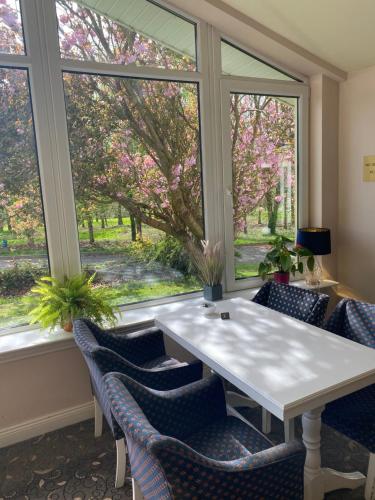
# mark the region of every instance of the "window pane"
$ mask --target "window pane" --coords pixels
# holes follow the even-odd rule
[[[232,165],[234,213],[233,217],[235,244],[235,279],[252,277],[257,275],[258,266],[269,249],[267,243],[279,234],[294,240],[296,227],[297,175],[296,162],[297,98],[271,97],[273,96],[231,93],[232,148],[233,154]]]
[[[68,0],[56,0],[59,29],[60,45],[62,57],[67,58],[120,64],[124,65],[135,64],[139,66],[153,66],[166,69],[189,70],[196,70],[195,25],[146,0],[124,0],[114,5],[113,1],[107,0],[98,3],[97,0],[83,0],[79,2],[75,2]]]
[[[19,0],[0,0],[0,53],[15,54],[24,54],[25,50],[24,45],[22,24]]]
[[[197,84],[65,73],[64,78],[73,176],[82,266],[97,273],[96,280],[111,290],[114,303],[121,304],[189,292],[201,288],[190,269],[189,252],[204,236],[202,209],[200,143]]]
[[[0,328],[27,323],[27,313],[29,308],[27,297],[36,277],[49,273],[47,251],[37,158],[27,70],[0,68],[0,107],[2,115],[0,122]]]
[[[240,49],[225,41],[221,41],[222,72],[227,75],[258,78],[294,81],[298,81],[298,80],[280,71]]]

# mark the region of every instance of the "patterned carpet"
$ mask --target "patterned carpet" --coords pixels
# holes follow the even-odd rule
[[[56,500],[65,499],[74,500],[105,499],[121,500],[132,498],[130,481],[126,482],[125,487],[120,490],[114,489],[115,451],[114,440],[106,427],[101,438],[95,439],[93,435],[93,421],[90,420],[0,450],[0,500],[11,499],[19,500],[24,499]],[[343,471],[359,470],[366,474],[368,454],[364,448],[327,427],[323,427],[322,435],[323,441],[323,465],[334,467]],[[363,488],[352,492],[346,491],[335,492],[326,496],[326,500],[355,500],[363,498]],[[279,443],[282,439],[282,423],[274,418],[271,439]],[[255,409],[242,411],[257,426],[260,422],[260,411]],[[300,423],[297,430],[300,434]]]

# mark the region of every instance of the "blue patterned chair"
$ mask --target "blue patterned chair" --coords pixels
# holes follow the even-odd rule
[[[116,441],[117,458],[115,486],[119,487],[123,486],[125,478],[126,460],[126,450],[123,432],[112,415],[103,384],[103,375],[112,371],[124,373],[145,385],[154,389],[161,390],[174,389],[202,378],[202,364],[199,360],[188,363],[181,363],[166,355],[162,331],[156,328],[151,328],[126,334],[121,327],[105,331],[87,319],[74,320],[74,338],[83,355],[89,370],[95,407],[95,437],[101,436],[102,430],[103,412]]]
[[[263,285],[252,300],[254,302],[318,327],[322,326],[330,296],[324,294],[318,293],[291,285],[281,284],[270,281]]]
[[[375,500],[375,384],[372,385],[328,404],[322,415],[323,422],[366,447],[370,452],[370,456],[365,495],[366,500]],[[336,334],[375,349],[375,304],[370,304],[349,299],[342,299],[325,325],[325,329]]]
[[[112,412],[125,434],[127,442],[133,480],[133,499],[143,498],[147,500],[213,499],[250,499],[255,500],[266,499],[295,500],[303,498],[303,474],[306,448],[298,441],[273,447],[272,443],[238,414],[226,406],[225,395],[221,379],[215,375],[175,390],[160,392],[145,387],[122,374],[112,373],[104,377]]]
[[[290,285],[276,283],[272,281],[268,281],[259,290],[252,300],[254,302],[318,327],[322,326],[330,296],[309,290]],[[251,407],[256,406],[249,398],[239,394],[235,391],[229,390],[227,393],[227,402],[233,406],[247,406]],[[262,408],[262,431],[267,434],[271,431],[271,414],[266,410]],[[285,440],[288,441],[294,439],[294,419],[285,421]]]

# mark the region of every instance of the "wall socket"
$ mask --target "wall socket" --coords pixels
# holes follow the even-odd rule
[[[375,182],[375,156],[364,156],[363,159],[363,181],[366,182]]]

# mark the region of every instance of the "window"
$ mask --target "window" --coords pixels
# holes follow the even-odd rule
[[[0,278],[0,329],[21,324],[27,322],[27,312],[29,308],[28,294],[36,278],[48,273],[48,259],[38,167],[38,162],[35,141],[27,69],[0,68],[0,107],[2,115],[0,122]]]
[[[138,66],[155,66],[159,68],[192,71],[196,69],[195,26],[194,24],[146,0],[139,0],[135,2],[130,0],[119,2],[114,6],[112,1],[97,2],[93,0],[75,2],[68,0],[57,0],[57,10],[59,29],[61,55],[65,58],[94,61],[127,65],[134,64]],[[97,10],[91,9],[97,4]]]
[[[278,234],[294,240],[296,227],[296,119],[297,99],[263,95],[231,93],[231,128],[232,154],[233,225],[235,257],[235,279],[247,278],[258,275],[258,266],[268,250],[268,242]]]
[[[162,0],[81,0],[0,0],[0,329],[27,324],[30,290],[36,278],[49,272],[56,277],[70,276],[83,269],[95,275],[95,285],[107,288],[116,306],[193,292],[201,289],[190,258],[204,237],[225,243],[226,287],[228,291],[257,285],[257,267],[264,255],[267,241],[280,233],[293,238],[295,226],[307,222],[305,214],[308,88],[299,79],[220,38],[214,27],[165,6]],[[27,35],[24,43],[23,26]]]
[[[199,289],[199,284],[191,272],[189,258],[190,250],[203,236],[198,98],[197,84],[65,73],[64,77],[73,175],[81,255],[83,267],[96,273],[97,281],[111,287],[115,303],[124,303],[189,292]]]
[[[19,0],[0,0],[0,53],[13,54],[23,54],[25,51],[24,47],[22,23]]]
[[[223,74],[236,76],[256,78],[293,81],[296,81],[296,79],[279,70],[242,50],[228,42],[221,40],[221,47],[222,69]]]

